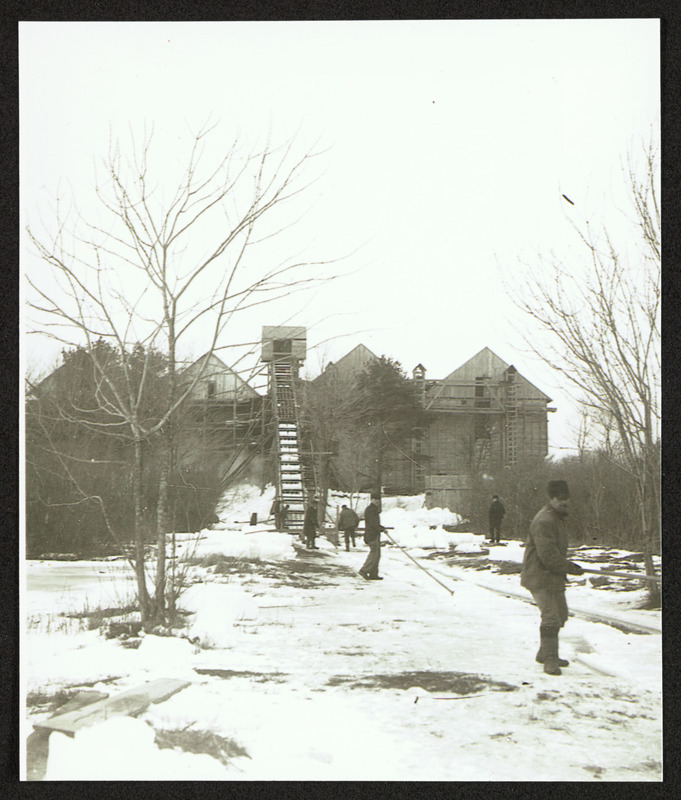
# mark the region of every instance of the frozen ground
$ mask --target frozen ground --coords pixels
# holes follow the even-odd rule
[[[207,565],[191,567],[192,584],[181,600],[188,625],[174,637],[145,635],[135,650],[62,613],[125,604],[132,599],[132,587],[123,562],[28,562],[25,570],[24,615],[28,623],[22,637],[22,676],[28,700],[22,738],[28,740],[34,723],[50,715],[59,699],[86,687],[113,695],[161,677],[186,679],[191,685],[137,717],[112,718],[69,737],[56,731],[38,743],[32,734],[25,774],[47,780],[264,780],[661,781],[661,635],[631,633],[575,616],[570,618],[561,637],[561,655],[572,661],[559,677],[547,676],[535,662],[539,616],[512,571],[523,556],[518,542],[483,552],[481,536],[445,532],[440,525],[458,521],[448,512],[423,510],[418,500],[387,502],[382,518],[394,540],[447,587],[440,586],[393,544],[382,549],[381,582],[365,582],[355,573],[367,553],[361,539],[350,553],[320,538],[318,551],[300,550],[289,535],[244,523],[253,511],[266,519],[272,497],[246,489],[224,502],[221,530],[203,531],[197,543],[185,536],[179,552],[191,551]],[[638,610],[645,592],[595,588],[586,576],[570,583],[567,594],[570,608],[597,611],[660,630],[660,612]],[[619,565],[628,554],[609,551]],[[584,560],[602,554],[578,550]]]

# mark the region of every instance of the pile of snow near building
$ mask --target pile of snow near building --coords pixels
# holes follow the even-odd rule
[[[278,536],[265,540],[260,534],[256,541],[247,538],[226,540],[211,534],[216,531],[240,532],[244,535],[257,532],[262,533],[273,527],[270,512],[275,495],[274,487],[268,485],[262,492],[257,486],[241,485],[228,490],[223,496],[215,512],[222,522],[212,526],[213,530],[201,532],[206,538],[200,547],[203,552],[215,545],[221,554],[252,559],[259,556],[266,561],[269,546],[273,548],[272,556],[279,558],[284,555],[280,548],[286,549],[286,540]],[[385,497],[382,501],[381,521],[389,530],[390,537],[401,547],[431,548],[473,552],[480,548],[484,537],[470,533],[445,531],[443,526],[457,526],[464,520],[460,515],[447,509],[425,507],[425,494],[410,496]],[[355,509],[361,517],[370,501],[368,492],[351,495],[330,491],[326,513],[326,526],[333,529],[340,507],[345,504]],[[251,524],[254,514],[257,521],[255,525]]]

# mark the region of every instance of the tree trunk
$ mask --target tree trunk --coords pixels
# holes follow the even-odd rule
[[[655,543],[657,528],[656,520],[653,515],[655,505],[651,496],[651,486],[644,471],[642,478],[639,483],[641,518],[641,532],[642,538],[645,570],[647,576],[655,576],[653,557],[653,548]],[[647,581],[650,604],[657,606],[661,605],[661,597],[660,588],[656,581]],[[646,470],[646,464],[643,469]]]
[[[174,531],[171,534],[171,573],[170,588],[167,595],[167,612],[170,622],[174,620],[176,612],[176,603],[178,592],[178,588],[176,584],[176,535]]]
[[[647,581],[649,598],[651,605],[657,607],[661,605],[661,594],[659,585],[656,581]],[[647,577],[656,575],[651,551],[649,543],[647,541],[644,547],[644,563]]]
[[[145,572],[144,531],[144,517],[142,507],[143,461],[142,442],[137,437],[134,442],[133,497],[135,516],[135,570],[138,599],[142,625],[146,631],[152,625],[151,616],[150,599],[147,589]]]
[[[156,578],[155,582],[154,607],[156,624],[165,624],[166,570],[166,533],[168,528],[169,486],[169,479],[171,467],[170,447],[164,434],[160,454],[161,468],[159,482],[159,491],[156,517],[157,539]]]

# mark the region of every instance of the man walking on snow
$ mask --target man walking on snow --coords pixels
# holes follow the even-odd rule
[[[345,546],[347,552],[350,548],[350,538],[352,541],[352,546],[355,547],[355,540],[356,528],[359,523],[359,518],[355,511],[346,505],[343,505],[339,516],[338,529],[344,532]]]
[[[383,580],[378,575],[378,567],[380,559],[380,536],[382,531],[387,530],[380,522],[380,514],[379,510],[380,494],[376,493],[372,493],[370,503],[367,507],[364,514],[365,524],[365,530],[364,539],[370,550],[365,562],[359,572],[361,576],[368,580]]]
[[[494,494],[488,511],[489,525],[489,538],[492,543],[500,543],[500,530],[502,521],[505,514],[505,508],[499,499],[498,495]]]
[[[568,661],[558,658],[558,632],[569,616],[565,596],[566,574],[582,575],[582,567],[566,558],[568,539],[565,519],[568,515],[569,489],[566,480],[551,480],[547,484],[548,503],[534,516],[525,545],[521,576],[521,585],[530,591],[541,615],[540,628],[540,647],[535,660],[544,664],[544,671],[551,675],[561,675],[561,666],[568,666]]]
[[[315,544],[315,539],[317,531],[319,527],[318,516],[318,500],[313,497],[305,513],[303,527],[303,535],[307,549],[319,549]]]

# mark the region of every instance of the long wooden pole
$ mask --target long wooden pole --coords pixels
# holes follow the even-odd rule
[[[384,528],[383,532],[390,540],[397,547],[422,570],[447,591],[451,596],[455,592],[436,578],[429,570],[424,567],[414,558],[387,533]]]
[[[619,577],[660,582],[661,580],[661,576],[649,576],[645,574],[641,574],[615,571],[609,571],[585,568],[583,566],[582,570],[586,573],[600,575],[606,577]]]

